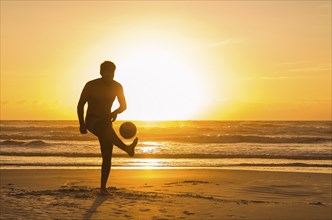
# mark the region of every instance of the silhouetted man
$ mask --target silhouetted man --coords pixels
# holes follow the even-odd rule
[[[100,144],[102,159],[100,192],[105,195],[110,195],[106,188],[107,180],[109,176],[111,165],[111,160],[113,148],[113,144],[129,154],[129,156],[134,156],[134,151],[138,141],[137,137],[130,146],[125,145],[122,141],[116,134],[112,126],[112,122],[116,120],[118,114],[127,109],[125,98],[121,84],[113,80],[116,67],[115,64],[109,61],[105,61],[100,66],[100,73],[102,77],[88,82],[83,89],[78,104],[77,109],[80,126],[80,131],[82,134],[86,134],[88,130],[98,137]],[[112,112],[111,113],[111,108],[116,97],[120,105],[119,108]],[[86,117],[84,122],[84,106],[87,101],[88,107]]]

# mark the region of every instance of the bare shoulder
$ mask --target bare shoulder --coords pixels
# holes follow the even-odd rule
[[[123,89],[122,85],[118,82],[114,80],[113,79],[113,84],[116,90],[122,90]]]
[[[99,85],[100,85],[101,81],[101,78],[98,78],[87,82],[86,85],[88,87],[95,87]]]

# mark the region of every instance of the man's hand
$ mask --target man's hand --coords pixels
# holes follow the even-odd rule
[[[114,122],[116,120],[118,113],[115,111],[110,114],[110,118],[111,122]]]
[[[85,124],[81,124],[80,127],[80,133],[82,134],[86,134],[87,132],[87,128]]]

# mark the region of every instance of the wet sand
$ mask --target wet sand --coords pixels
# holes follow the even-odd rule
[[[100,170],[52,170],[15,169],[11,170],[1,170],[1,219],[153,219],[157,220],[174,219],[280,219],[288,220],[295,219],[303,220],[308,219],[332,219],[331,187],[332,175],[328,174],[257,171],[194,169],[136,170],[118,169],[112,170],[108,184],[109,190],[113,195],[109,197],[100,195],[98,190],[100,175]]]

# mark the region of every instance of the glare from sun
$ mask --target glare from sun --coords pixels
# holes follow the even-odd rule
[[[203,107],[205,94],[204,83],[200,78],[195,65],[188,55],[175,47],[171,47],[161,42],[157,43],[150,43],[141,44],[135,48],[132,48],[123,56],[118,61],[120,67],[118,71],[118,79],[124,86],[128,106],[126,117],[141,120],[164,120],[191,119]]]

